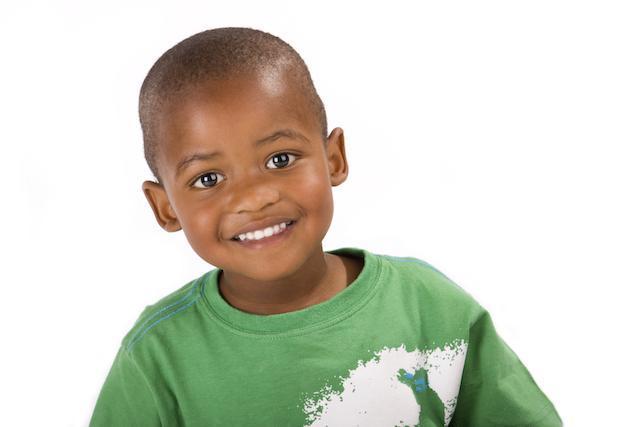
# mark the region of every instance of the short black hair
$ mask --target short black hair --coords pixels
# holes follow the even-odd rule
[[[143,134],[144,154],[148,165],[157,181],[162,184],[157,166],[158,120],[163,106],[170,103],[177,96],[206,81],[231,78],[255,73],[268,67],[278,67],[286,66],[287,75],[309,104],[322,133],[322,139],[326,144],[327,132],[327,122],[324,104],[318,95],[305,62],[291,46],[276,36],[256,29],[237,27],[226,27],[202,31],[183,40],[165,52],[152,66],[142,84],[139,96],[139,116]]]

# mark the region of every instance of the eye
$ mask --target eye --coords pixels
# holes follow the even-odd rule
[[[291,162],[292,162],[296,159],[296,155],[290,153],[282,152],[284,153],[279,153],[271,157],[267,164],[267,168],[274,169],[269,167],[269,164],[273,164],[277,168],[282,168],[286,166]]]
[[[217,176],[223,177],[218,173],[214,172],[210,172],[199,176],[196,180],[192,185],[197,188],[210,188],[214,186],[219,182],[224,179],[218,179]]]

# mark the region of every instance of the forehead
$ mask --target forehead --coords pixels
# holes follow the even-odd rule
[[[310,138],[315,126],[310,107],[300,92],[285,74],[271,71],[223,80],[209,81],[195,85],[176,97],[160,114],[159,127],[158,160],[169,169],[173,169],[186,154],[210,149],[221,149],[232,144],[238,147],[251,147],[243,142],[260,140],[277,129],[290,128],[303,134]]]

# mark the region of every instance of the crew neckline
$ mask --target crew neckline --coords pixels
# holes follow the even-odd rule
[[[205,278],[201,291],[211,317],[220,322],[226,327],[241,333],[256,335],[295,334],[328,326],[340,321],[349,316],[367,303],[377,287],[381,270],[380,259],[374,254],[364,249],[352,247],[345,247],[324,252],[336,255],[343,255],[364,259],[364,265],[357,277],[345,288],[326,301],[295,311],[284,313],[264,315],[250,313],[242,311],[231,305],[221,296],[219,289],[219,277],[222,270],[218,269],[212,270]]]

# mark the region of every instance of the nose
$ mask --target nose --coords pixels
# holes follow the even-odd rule
[[[229,203],[230,210],[235,213],[250,212],[257,212],[272,204],[276,203],[280,198],[280,193],[273,182],[272,182],[263,174],[258,174],[251,176],[247,173],[242,176],[236,176],[236,180]]]

